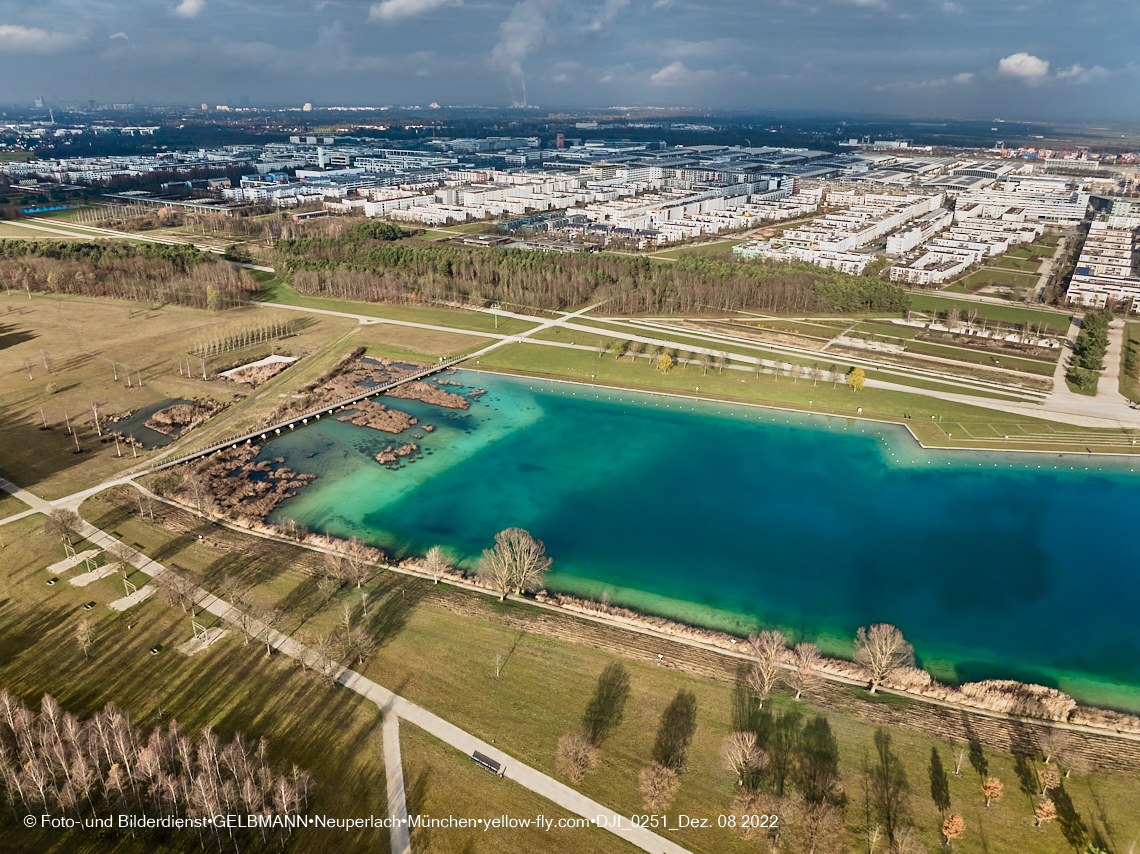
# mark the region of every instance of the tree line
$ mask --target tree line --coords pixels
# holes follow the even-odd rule
[[[381,224],[367,223],[354,227],[341,237],[283,239],[276,244],[294,286],[306,295],[389,302],[462,302],[483,305],[500,302],[543,309],[562,309],[604,299],[610,311],[621,313],[686,314],[747,309],[794,312],[904,312],[911,301],[904,289],[873,276],[854,276],[805,264],[781,264],[768,261],[728,261],[686,257],[672,264],[651,264],[648,259],[603,255],[554,255],[510,249],[477,249],[454,246],[414,246],[394,242],[394,233],[384,232]]]
[[[1110,307],[1086,313],[1081,322],[1081,328],[1073,346],[1073,354],[1066,377],[1069,381],[1082,388],[1095,388],[1099,372],[1104,370],[1104,359],[1108,345],[1108,328],[1114,316]]]
[[[248,272],[210,259],[193,247],[150,244],[136,247],[127,244],[70,242],[0,241],[0,283],[8,290],[22,290],[30,296],[32,292],[57,293],[116,298],[142,302],[170,303],[198,308],[221,309],[233,306],[257,292],[258,284]]]
[[[6,690],[0,690],[0,781],[13,814],[36,815],[48,811],[78,820],[106,819],[125,814],[198,820],[221,814],[271,815],[303,815],[309,809],[313,786],[312,774],[304,769],[271,758],[269,744],[264,737],[253,743],[238,732],[227,745],[208,727],[195,738],[172,719],[166,727],[156,726],[147,737],[132,721],[129,713],[111,703],[85,721],[64,710],[50,694],[43,695],[38,714]],[[241,851],[260,841],[264,847],[270,833],[283,840],[283,828],[254,830],[224,829],[201,822],[195,829],[202,845]],[[169,830],[130,830],[157,842],[169,835]]]

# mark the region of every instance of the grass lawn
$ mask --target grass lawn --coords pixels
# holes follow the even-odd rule
[[[150,456],[115,458],[115,443],[101,441],[90,421],[91,401],[97,401],[102,419],[170,398],[208,398],[235,403],[236,410],[271,404],[265,394],[278,385],[287,385],[306,368],[307,357],[250,396],[248,388],[220,380],[207,381],[179,376],[178,359],[185,360],[194,340],[212,328],[248,321],[255,310],[242,309],[219,313],[169,306],[154,308],[127,301],[34,293],[32,300],[15,293],[0,297],[0,323],[9,370],[0,374],[0,405],[6,416],[0,423],[1,475],[47,499],[57,498],[98,482]],[[274,350],[293,356],[310,356],[357,328],[352,320],[297,314],[295,336],[222,355],[208,365],[211,372],[258,358]],[[74,440],[66,433],[65,416],[77,427],[83,454],[74,454]],[[44,368],[41,350],[50,356],[52,373]],[[128,389],[124,374],[128,368],[136,381]],[[31,380],[23,366],[25,358],[32,364]],[[111,361],[119,366],[119,380],[115,380]],[[41,430],[44,418],[52,429]],[[140,371],[144,386],[136,385]],[[249,394],[249,407],[241,404]]]
[[[1140,380],[1135,376],[1127,376],[1122,364],[1119,385],[1120,393],[1130,400],[1135,401],[1140,401]],[[1125,353],[1130,347],[1136,352],[1138,361],[1140,361],[1140,322],[1126,323],[1124,337]]]
[[[1005,285],[1011,287],[1033,287],[1039,279],[1037,275],[1009,270],[1001,270],[990,267],[975,271],[957,283],[962,285],[969,290],[986,285]]]
[[[255,739],[263,735],[270,741],[272,758],[310,769],[315,777],[313,812],[342,818],[383,814],[386,800],[378,710],[354,693],[329,688],[301,675],[294,661],[279,655],[267,660],[260,645],[245,646],[231,635],[201,654],[187,659],[173,648],[191,636],[188,616],[153,599],[123,614],[109,610],[105,603],[122,592],[114,586],[77,588],[63,581],[48,588],[45,566],[63,557],[62,546],[40,535],[43,517],[32,517],[4,526],[4,557],[0,565],[0,684],[36,707],[43,692],[51,693],[70,713],[86,718],[110,701],[127,710],[144,732],[175,719],[192,734],[211,725],[224,743],[238,730]],[[24,831],[6,809],[0,823],[0,849],[14,852],[153,851],[144,837],[97,844],[87,839]],[[389,844],[385,830],[326,831],[309,828],[295,832],[289,851],[305,852],[385,850]],[[100,604],[90,613],[97,631],[89,662],[85,661],[73,637],[84,603],[94,599]],[[161,850],[195,850],[197,839],[188,833],[181,844]],[[147,653],[156,644],[162,648],[158,656]]]
[[[987,447],[986,440],[963,440],[959,432],[952,441],[932,420],[931,415],[948,420],[1000,425],[1015,429],[1046,433],[1073,428],[1010,413],[999,413],[966,404],[890,390],[867,388],[859,393],[841,384],[835,389],[830,382],[814,383],[804,376],[795,383],[786,373],[779,378],[736,371],[702,373],[698,366],[676,367],[665,375],[642,359],[635,362],[585,352],[512,343],[481,358],[477,368],[534,374],[655,391],[664,391],[846,415],[854,415],[862,407],[862,417],[904,422],[926,445],[942,447]],[[839,354],[827,353],[817,360],[799,360],[806,368],[817,362],[825,372],[835,363],[844,372],[849,365]],[[1117,431],[1088,431],[1089,435],[1120,438],[1118,450],[1131,450],[1130,440]],[[1051,445],[1047,449],[1073,446],[1080,438],[1074,438],[1069,446]],[[880,376],[873,371],[867,371],[869,379]],[[888,374],[880,378],[900,382]]]
[[[911,308],[917,311],[932,311],[945,312],[955,306],[964,313],[976,308],[980,317],[1011,324],[1020,325],[1027,321],[1035,324],[1041,324],[1044,329],[1063,336],[1069,328],[1071,315],[1063,313],[1047,312],[1013,306],[1006,306],[984,302],[961,300],[928,294],[911,293]]]
[[[470,758],[410,723],[402,720],[400,726],[401,755],[409,816],[446,817],[492,820],[503,815],[533,821],[539,815],[556,822],[577,817],[509,779],[496,777],[475,765]],[[539,829],[535,827],[488,830],[477,828],[417,828],[412,831],[412,850],[419,852],[453,852],[497,854],[503,851],[558,851],[567,854],[619,853],[632,854],[642,850],[606,830],[596,827]]]
[[[1012,257],[1008,254],[993,265],[1001,268],[1030,273],[1036,273],[1040,265],[1041,261],[1034,261],[1027,258]]]
[[[337,311],[358,315],[450,327],[459,332],[466,331],[514,334],[533,328],[540,324],[527,321],[485,313],[441,308],[426,308],[386,305],[337,299],[304,297],[288,285],[279,281],[262,287],[267,301],[331,311]]]
[[[742,239],[723,239],[716,242],[684,246],[652,253],[649,258],[670,258],[677,259],[689,256],[720,258],[731,257],[733,247],[746,242]]]
[[[72,220],[82,212],[93,209],[96,206],[90,205],[83,205],[83,206],[67,210],[47,212],[42,214],[33,215],[33,216],[60,220]]]
[[[29,509],[29,507],[15,497],[0,491],[0,519],[6,518]],[[4,534],[0,529],[0,542],[2,542]]]
[[[25,151],[0,151],[0,162],[26,162],[31,160],[35,157],[34,153]]]

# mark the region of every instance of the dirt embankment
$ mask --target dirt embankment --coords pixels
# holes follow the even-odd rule
[[[381,431],[396,434],[418,423],[418,419],[400,410],[390,409],[384,405],[371,401],[362,401],[354,405],[356,412],[337,417],[339,421],[352,423],[357,426],[367,427]]]
[[[255,387],[259,386],[276,376],[286,369],[292,366],[294,362],[279,361],[256,365],[252,365],[232,370],[226,378],[234,383],[247,385]]]
[[[464,396],[446,391],[435,385],[420,381],[415,381],[397,387],[386,392],[387,396],[400,399],[412,399],[447,408],[458,409],[467,409],[470,403]]]
[[[177,404],[155,412],[145,424],[148,428],[175,438],[179,437],[198,427],[218,412],[225,408],[225,404],[213,400],[192,404]]]
[[[284,459],[279,457],[272,461],[253,462],[261,448],[250,446],[224,452],[211,459],[217,461],[199,471],[199,476],[205,479],[207,487],[224,515],[234,520],[246,522],[263,520],[280,504],[318,476],[311,474],[299,474],[282,465]]]
[[[375,460],[379,463],[386,465],[390,463],[398,462],[399,458],[414,455],[419,451],[419,446],[414,443],[409,443],[396,448],[390,445],[380,453],[376,455]]]

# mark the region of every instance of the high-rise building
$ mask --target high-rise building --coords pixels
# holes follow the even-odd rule
[[[302,110],[305,112],[311,112],[312,110],[312,104],[308,102],[307,102],[303,105]]]

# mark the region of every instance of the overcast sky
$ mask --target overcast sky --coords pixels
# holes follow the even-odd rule
[[[627,105],[677,106],[761,110],[856,111],[990,119],[997,117],[1140,122],[1140,2],[1136,0],[1012,0],[649,0],[34,0],[0,0],[0,103],[29,102],[40,93],[48,99],[233,104],[246,95],[254,105],[465,104],[506,105],[523,99],[546,108]]]

